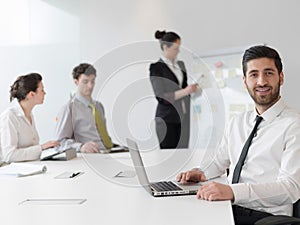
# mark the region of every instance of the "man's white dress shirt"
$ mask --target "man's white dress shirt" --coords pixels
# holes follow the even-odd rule
[[[262,114],[263,120],[259,125],[257,133],[253,139],[251,144],[241,172],[240,180],[238,184],[230,184],[235,198],[233,203],[241,206],[275,214],[279,214],[292,215],[292,204],[300,198],[300,117],[299,113],[287,107],[282,99],[278,99],[280,100]],[[230,173],[228,177],[229,182],[231,183],[233,172],[245,143],[255,124],[255,119],[257,115],[256,109],[251,112],[247,112],[233,118],[229,123],[220,146],[213,161],[205,168],[201,168],[208,179],[223,174],[225,169],[229,167]]]

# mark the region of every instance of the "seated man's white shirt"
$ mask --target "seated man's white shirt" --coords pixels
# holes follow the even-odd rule
[[[287,107],[281,98],[279,101],[261,115],[264,119],[259,126],[256,136],[252,140],[244,165],[242,169],[239,184],[230,184],[235,196],[234,204],[245,207],[277,214],[292,215],[292,203],[299,199],[300,193],[300,117],[297,112]],[[247,112],[233,118],[230,122],[226,130],[222,141],[213,161],[207,167],[202,169],[208,179],[215,176],[223,174],[225,169],[229,166],[230,172],[228,179],[231,183],[234,169],[238,161],[244,145],[255,124],[256,111]]]

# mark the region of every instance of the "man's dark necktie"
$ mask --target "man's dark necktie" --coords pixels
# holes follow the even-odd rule
[[[238,162],[235,167],[233,175],[232,184],[240,182],[239,181],[239,180],[242,168],[244,164],[245,159],[247,155],[249,147],[250,147],[252,140],[257,131],[258,126],[263,119],[262,117],[258,116],[256,118],[256,122],[254,127],[249,136],[243,148]]]

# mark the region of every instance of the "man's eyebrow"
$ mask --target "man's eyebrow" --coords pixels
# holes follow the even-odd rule
[[[258,70],[256,69],[252,69],[254,70],[250,70],[248,73],[258,72]]]
[[[266,68],[262,71],[275,71],[275,69],[271,68]],[[256,69],[252,69],[254,70],[250,70],[248,73],[258,72],[258,70]]]
[[[271,68],[268,68],[264,69],[264,71],[275,71],[275,69]]]

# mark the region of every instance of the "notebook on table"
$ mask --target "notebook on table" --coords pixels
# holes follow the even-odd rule
[[[124,146],[116,145],[111,148],[109,149],[100,149],[99,152],[102,153],[106,154],[109,153],[119,153],[126,152],[130,151],[128,149],[128,147]]]
[[[58,147],[54,147],[42,151],[40,159],[41,161],[50,160],[63,160],[63,161],[72,159],[78,156],[77,155],[76,149],[70,148],[66,149],[56,148]]]
[[[195,195],[201,185],[200,183],[191,183],[187,185],[183,185],[179,183],[171,181],[167,181],[153,182],[150,183],[141,157],[138,147],[135,141],[132,140],[127,138],[127,142],[129,150],[136,172],[139,182],[146,190],[147,191],[155,197],[171,196],[186,195]]]
[[[0,175],[7,175],[19,177],[29,176],[39,174],[44,173],[47,171],[47,167],[44,165],[34,164],[18,162],[19,163],[11,163],[8,165],[4,166],[0,168]]]

